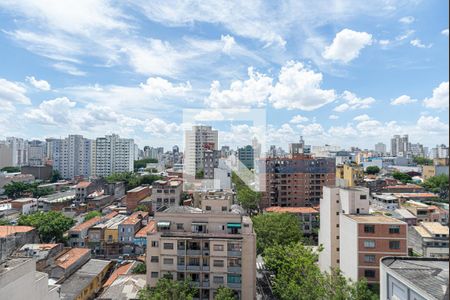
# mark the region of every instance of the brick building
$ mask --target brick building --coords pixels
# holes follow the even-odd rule
[[[147,186],[139,186],[127,192],[125,201],[126,203],[127,211],[129,212],[133,212],[139,204],[140,201],[151,195],[151,191],[149,187]]]

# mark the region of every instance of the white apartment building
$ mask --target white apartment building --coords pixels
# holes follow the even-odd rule
[[[19,166],[28,165],[29,149],[28,141],[21,138],[11,137],[7,137],[6,140],[6,145],[8,145],[10,149],[11,157],[11,166]]]
[[[187,130],[185,133],[185,142],[184,165],[184,173],[193,176],[199,171],[204,169],[204,150],[218,150],[218,130],[213,130],[211,126],[193,126],[191,130]]]
[[[93,169],[92,167],[93,175],[98,176],[108,176],[114,173],[129,172],[133,171],[134,167],[133,165],[134,161],[134,140],[122,138],[115,134],[114,134],[103,137],[97,138],[93,144],[92,159]]]
[[[387,149],[386,144],[380,142],[376,144],[375,145],[375,152],[379,153],[380,154],[385,155],[387,151]]]
[[[170,277],[176,280],[184,280],[190,278],[191,282],[199,289],[198,299],[213,299],[218,287],[225,286],[233,290],[238,299],[252,300],[256,298],[256,237],[251,219],[246,216],[242,216],[237,210],[232,212],[212,211],[204,211],[200,209],[186,206],[172,207],[163,212],[155,212],[156,229],[147,234],[147,283],[154,288],[159,278]]]
[[[8,166],[12,166],[12,150],[10,146],[4,141],[0,141],[0,168],[6,167]]]
[[[62,178],[71,179],[77,176],[89,177],[91,174],[91,153],[92,141],[80,135],[70,135],[64,139],[54,139],[50,141],[48,146],[50,157],[49,157],[53,165],[53,169],[58,171]]]
[[[397,156],[406,157],[407,155],[410,151],[410,146],[409,139],[408,135],[401,136],[399,135],[394,135],[392,139],[391,140],[391,155],[393,156]]]
[[[45,158],[46,146],[44,142],[38,140],[34,140],[29,142],[29,155],[28,164],[31,166],[40,166],[44,164],[45,160]]]

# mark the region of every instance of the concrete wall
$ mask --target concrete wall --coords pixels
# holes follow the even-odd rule
[[[33,231],[22,233],[16,233],[0,239],[0,262],[7,258],[11,253],[25,244],[34,243],[38,243],[38,236],[36,230],[31,230]]]
[[[340,242],[339,246],[340,250],[339,252],[340,258],[340,268],[345,276],[355,281],[359,280],[358,279],[358,224],[354,220],[344,215],[340,215]]]

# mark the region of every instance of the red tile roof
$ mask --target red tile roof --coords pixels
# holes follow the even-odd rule
[[[87,221],[77,225],[69,230],[72,231],[81,231],[89,228],[95,225],[101,221],[102,219],[102,217],[98,217],[98,216]]]
[[[385,189],[393,189],[391,188],[398,189],[410,189],[408,188],[422,189],[422,187],[418,185],[413,184],[410,184],[406,185],[396,185],[386,186],[382,188]]]
[[[128,273],[133,265],[133,263],[126,263],[115,270],[108,279],[103,286],[104,288],[109,286],[121,275],[123,275],[128,274]]]
[[[118,215],[118,212],[116,211],[112,211],[112,212],[104,216],[105,219],[107,220],[111,219],[117,215]]]
[[[146,238],[148,232],[152,232],[156,231],[156,223],[154,220],[150,220],[146,226],[142,228],[135,234],[135,238]]]
[[[31,231],[35,228],[34,227],[28,226],[13,226],[7,225],[5,226],[0,226],[0,237],[4,237],[17,233],[23,233]]]
[[[89,186],[90,184],[91,186],[91,182],[85,181],[81,181],[83,182],[79,182],[76,186],[76,188],[85,188]]]
[[[56,265],[64,269],[66,269],[76,262],[82,257],[91,251],[87,248],[73,248],[59,256],[55,261],[55,265]]]
[[[264,209],[268,212],[274,212],[281,213],[285,212],[292,213],[318,213],[318,210],[314,209],[316,208],[308,207],[285,207],[273,206],[275,207],[271,207]]]
[[[148,215],[148,212],[140,211],[136,211],[138,212],[135,212],[127,218],[120,224],[125,225],[129,225],[136,224],[140,220]],[[142,217],[139,217],[140,216]]]

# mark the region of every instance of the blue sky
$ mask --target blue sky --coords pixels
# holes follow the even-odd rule
[[[448,141],[448,50],[448,2],[435,0],[333,1],[81,1],[19,1],[1,0],[0,8],[0,137],[15,136],[34,138],[56,137],[76,133],[92,138],[114,132],[134,139],[140,146],[149,145],[170,147],[175,144],[182,145],[182,130],[190,124],[183,123],[183,108],[205,110],[203,123],[210,123],[221,130],[220,143],[232,145],[243,144],[258,130],[248,122],[220,121],[234,110],[265,109],[267,122],[267,142],[284,146],[303,135],[308,143],[315,145],[329,144],[370,148],[378,141],[387,143],[392,134],[409,134],[411,141],[431,146]]]

